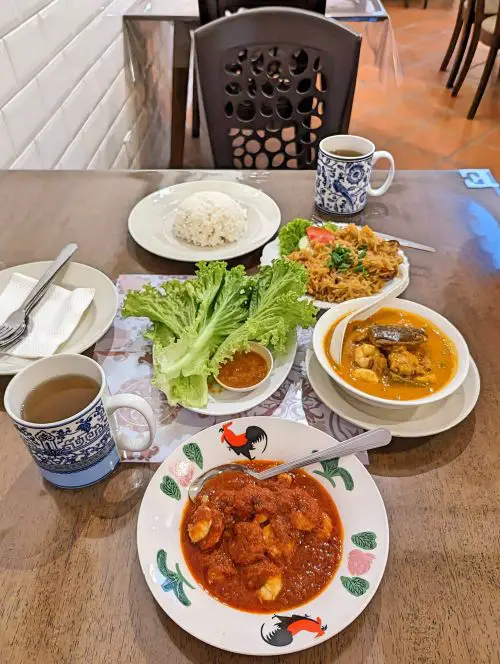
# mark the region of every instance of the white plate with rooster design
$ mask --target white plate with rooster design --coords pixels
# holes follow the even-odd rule
[[[397,297],[405,291],[409,284],[409,277],[410,265],[406,255],[401,249],[399,252],[402,258],[402,262],[399,267],[399,272],[392,280],[388,281],[384,287],[375,296],[371,296],[364,298],[358,298],[363,300],[363,304],[369,304],[370,298],[374,298],[383,294],[390,288],[395,287],[394,297]],[[264,246],[261,258],[260,265],[267,265],[271,264],[273,260],[280,257],[280,249],[279,238],[276,238]],[[339,304],[315,299],[308,295],[307,297],[312,299],[315,306],[321,309],[331,309]],[[348,225],[347,223],[341,223],[335,222],[336,226],[342,228]],[[311,221],[311,225],[315,225],[315,221]]]
[[[180,537],[180,527],[183,510],[188,500],[188,487],[193,478],[210,468],[225,463],[252,458],[272,460],[289,460],[333,445],[333,439],[322,431],[296,422],[270,417],[248,417],[213,426],[195,435],[192,439],[175,450],[162,464],[153,477],[145,493],[138,518],[137,539],[140,563],[147,583],[155,599],[172,620],[190,634],[209,644],[227,651],[254,656],[274,656],[304,650],[320,644],[346,628],[367,606],[376,592],[385,570],[389,544],[388,520],[382,498],[371,476],[359,460],[353,456],[312,465],[307,470],[329,493],[336,505],[343,527],[343,550],[341,562],[333,578],[321,593],[303,605],[278,613],[251,613],[235,609],[218,601],[202,588],[193,577],[183,556]]]

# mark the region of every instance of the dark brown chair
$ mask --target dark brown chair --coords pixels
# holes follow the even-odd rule
[[[455,24],[445,56],[440,67],[440,71],[446,71],[447,68],[457,44],[464,22],[466,13],[465,4],[465,0],[460,0],[459,3]]]
[[[195,31],[194,38],[199,80],[215,167],[223,168],[315,168],[318,142],[327,135],[347,132],[349,124],[360,53],[361,37],[340,23],[306,11],[273,7],[246,11],[219,19]]]
[[[241,9],[249,9],[262,8],[272,6],[278,6],[292,8],[302,9],[319,13],[325,15],[326,0],[198,0],[199,11],[201,24],[204,25],[212,21],[223,17],[228,13],[235,13]]]
[[[480,27],[485,18],[488,16],[496,14],[499,4],[499,0],[466,0],[463,11],[464,15],[462,32],[462,36],[455,60],[446,85],[447,88],[454,88],[456,79],[462,65],[462,62],[470,39],[469,49],[464,64],[464,68],[468,71],[476,50],[479,39]],[[465,74],[458,77],[460,82],[453,91],[453,96],[457,95],[465,77]]]
[[[472,104],[468,114],[468,119],[473,119],[475,116],[485,90],[495,62],[500,46],[500,6],[496,16],[491,16],[483,20],[480,33],[479,40],[490,48],[483,72]]]
[[[469,70],[476,52],[480,37],[483,22],[487,17],[496,15],[500,4],[499,0],[476,0],[475,4],[473,29],[468,50],[457,80],[453,88],[452,95],[453,97],[457,96]]]
[[[228,13],[235,13],[241,9],[246,9],[261,8],[271,6],[280,6],[308,10],[324,15],[326,6],[326,0],[198,0],[198,4],[201,26],[205,25],[210,22],[223,17]],[[198,89],[196,77],[196,71],[194,71],[193,80],[193,103],[192,136],[195,138],[199,137],[200,124],[199,111]]]

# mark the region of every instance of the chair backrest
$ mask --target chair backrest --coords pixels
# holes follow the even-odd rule
[[[241,9],[250,9],[267,7],[272,6],[281,6],[302,9],[311,11],[325,15],[326,0],[198,0],[200,19],[202,25],[215,20],[224,16],[228,13],[234,13]]]
[[[311,12],[273,7],[246,11],[219,19],[195,31],[194,36],[199,82],[215,166],[219,168],[315,168],[318,143],[325,136],[347,132],[349,123],[358,67],[361,37],[341,24]]]

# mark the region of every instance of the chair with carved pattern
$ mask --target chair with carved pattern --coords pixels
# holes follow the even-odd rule
[[[195,31],[194,38],[199,82],[215,168],[315,168],[319,141],[326,136],[348,131],[359,60],[361,37],[343,25],[307,11],[274,7],[246,11],[219,19]]]
[[[326,0],[198,0],[198,6],[201,25],[205,25],[208,23],[217,19],[244,9],[249,9],[262,8],[268,6],[281,6],[302,9],[325,15],[326,4]],[[192,134],[193,138],[199,137],[200,124],[199,111],[198,89],[196,77],[196,69],[194,69],[193,80],[193,105]]]

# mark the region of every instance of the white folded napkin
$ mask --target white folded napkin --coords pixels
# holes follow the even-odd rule
[[[65,342],[72,334],[76,328],[81,318],[93,299],[95,290],[90,288],[77,288],[71,291],[53,284],[49,288],[41,303],[31,313],[28,331],[19,343],[11,348],[0,352],[17,357],[36,358],[53,355],[61,344]],[[11,313],[20,307],[23,301],[38,280],[15,272],[6,287],[0,295],[0,326]]]

